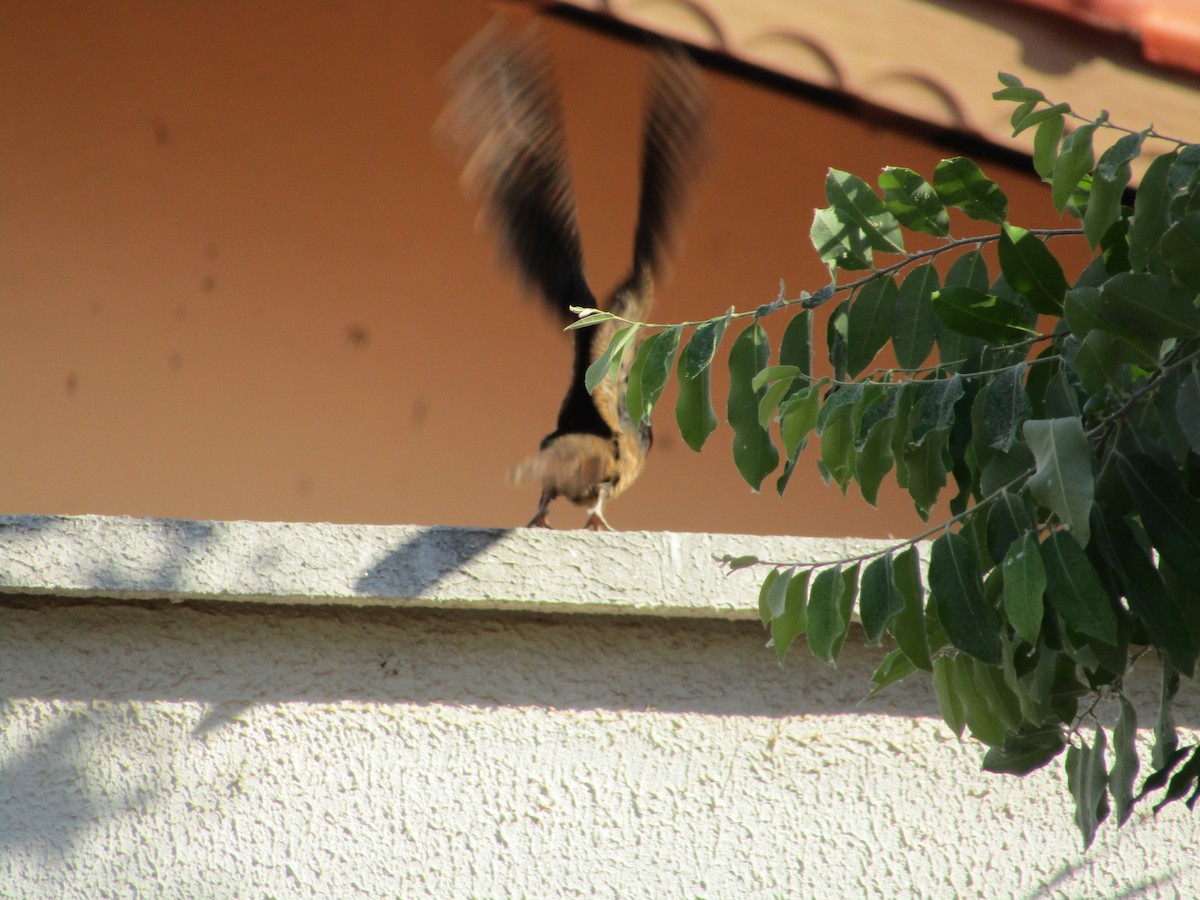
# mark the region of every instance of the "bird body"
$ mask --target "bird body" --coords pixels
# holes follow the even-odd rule
[[[443,122],[444,129],[467,155],[464,180],[482,196],[485,214],[498,231],[501,254],[565,325],[577,319],[570,307],[598,307],[584,274],[582,252],[568,166],[561,108],[547,53],[534,28],[515,34],[496,21],[477,36],[458,56],[448,72],[453,91]],[[512,481],[541,485],[541,500],[530,526],[548,527],[547,507],[558,496],[588,508],[588,529],[608,529],[602,507],[638,479],[653,441],[649,423],[633,422],[625,406],[625,390],[636,345],[628,348],[614,379],[605,378],[588,393],[584,374],[603,353],[623,322],[611,319],[596,326],[574,330],[575,350],[571,381],[559,411],[556,428],[542,440],[538,453],[512,469]],[[602,307],[624,320],[640,321],[648,314],[687,188],[702,159],[706,105],[695,65],[682,51],[672,49],[655,55],[647,96],[642,151],[641,186],[631,271]]]

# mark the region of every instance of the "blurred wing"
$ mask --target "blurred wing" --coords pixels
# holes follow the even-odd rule
[[[460,52],[445,73],[452,95],[438,127],[467,157],[463,179],[480,194],[487,217],[497,229],[502,256],[515,266],[521,279],[538,290],[545,302],[567,322],[575,319],[568,306],[595,306],[583,272],[582,250],[566,152],[561,104],[546,50],[533,27],[514,35],[499,19],[487,27]]]
[[[635,236],[632,285],[651,283],[659,274],[675,239],[677,227],[686,206],[687,191],[710,155],[707,125],[708,103],[697,65],[681,48],[673,47],[657,52],[647,90],[641,170],[641,187]]]

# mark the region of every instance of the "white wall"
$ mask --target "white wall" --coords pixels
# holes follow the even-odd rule
[[[5,699],[0,738],[0,894],[13,897],[692,896],[1188,896],[1200,881],[1195,852],[1200,820],[1177,803],[1154,820],[1144,808],[1124,830],[1105,827],[1088,853],[1080,851],[1058,764],[1023,781],[980,773],[978,746],[958,743],[939,722],[930,692],[917,680],[857,705],[880,654],[853,633],[835,670],[797,651],[781,671],[754,621],[617,615],[515,612],[476,601],[478,609],[411,608],[192,600],[98,599],[74,584],[67,598],[33,594],[50,546],[60,565],[82,571],[81,534],[103,532],[115,549],[101,593],[118,594],[146,576],[130,536],[185,532],[181,523],[92,520],[0,521],[0,691]],[[498,533],[494,547],[543,551],[526,562],[526,575],[580,569],[567,548],[653,541],[655,536]],[[339,528],[326,532],[326,565],[313,566],[316,580],[399,530]],[[224,565],[237,525],[213,525],[208,548],[174,570],[174,581],[194,585],[205,565]],[[636,595],[639,566],[657,567],[670,591],[688,592],[678,565],[642,555],[608,581],[608,594]],[[724,538],[673,534],[682,561]],[[1180,721],[1195,730],[1200,711],[1194,693],[1180,711]],[[412,574],[418,563],[393,551],[391,572]],[[276,559],[287,567],[287,527],[279,526]],[[750,579],[735,589],[752,615]],[[257,578],[268,576],[271,561],[259,555]],[[1154,692],[1150,668],[1139,690]]]

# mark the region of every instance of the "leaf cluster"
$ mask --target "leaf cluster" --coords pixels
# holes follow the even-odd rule
[[[629,379],[629,415],[647,420],[673,368],[680,388],[674,414],[685,442],[698,452],[717,427],[709,375],[733,320],[743,320],[726,355],[730,384],[726,408],[737,472],[756,491],[772,473],[781,496],[803,452],[814,443],[822,476],[846,492],[852,483],[872,505],[885,478],[892,477],[926,519],[947,499],[950,518],[884,552],[833,562],[727,560],[731,569],[766,566],[758,607],[781,663],[801,634],[816,657],[835,663],[856,610],[870,644],[891,646],[874,675],[872,693],[920,671],[931,676],[943,717],[955,734],[969,733],[987,746],[984,769],[1023,776],[1062,755],[1085,844],[1111,811],[1123,824],[1138,800],[1165,787],[1160,806],[1183,797],[1190,808],[1200,796],[1200,746],[1179,747],[1171,709],[1181,681],[1195,678],[1200,635],[1200,145],[1182,143],[1150,162],[1132,205],[1125,201],[1133,164],[1154,132],[1117,129],[1104,113],[1090,121],[1004,74],[997,100],[1014,102],[1013,133],[1035,129],[1033,162],[1057,211],[1077,224],[1053,230],[1030,230],[1009,221],[1006,194],[972,160],[943,159],[927,179],[909,168],[887,167],[873,185],[850,173],[830,170],[825,185],[828,206],[815,212],[810,239],[832,278],[821,290],[713,319],[660,328],[638,348]],[[1135,661],[1151,648],[1161,660],[1164,680],[1155,726],[1154,770],[1137,793],[1136,711],[1122,684]],[[1066,273],[1053,246],[1065,240],[1085,241],[1094,259],[1081,273]],[[813,308],[835,300],[823,338],[829,374],[814,373]],[[617,367],[640,323],[629,323],[596,366],[597,379]],[[760,320],[774,313],[791,316],[775,349]],[[1111,737],[1093,713],[1106,697],[1119,706]],[[986,233],[955,238],[951,227],[964,218],[984,225]],[[1093,137],[1113,128],[1122,135],[1097,157]],[[904,241],[916,233],[935,247],[911,252]],[[871,368],[886,346],[898,365]]]

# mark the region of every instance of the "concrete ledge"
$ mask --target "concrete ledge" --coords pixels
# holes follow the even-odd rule
[[[601,533],[549,530],[204,521],[94,516],[0,516],[0,593],[89,598],[249,601],[291,604],[385,605],[743,619],[756,617],[758,573],[724,574],[714,560],[724,555],[755,554],[769,559],[830,560],[886,545],[879,541],[643,532]]]

